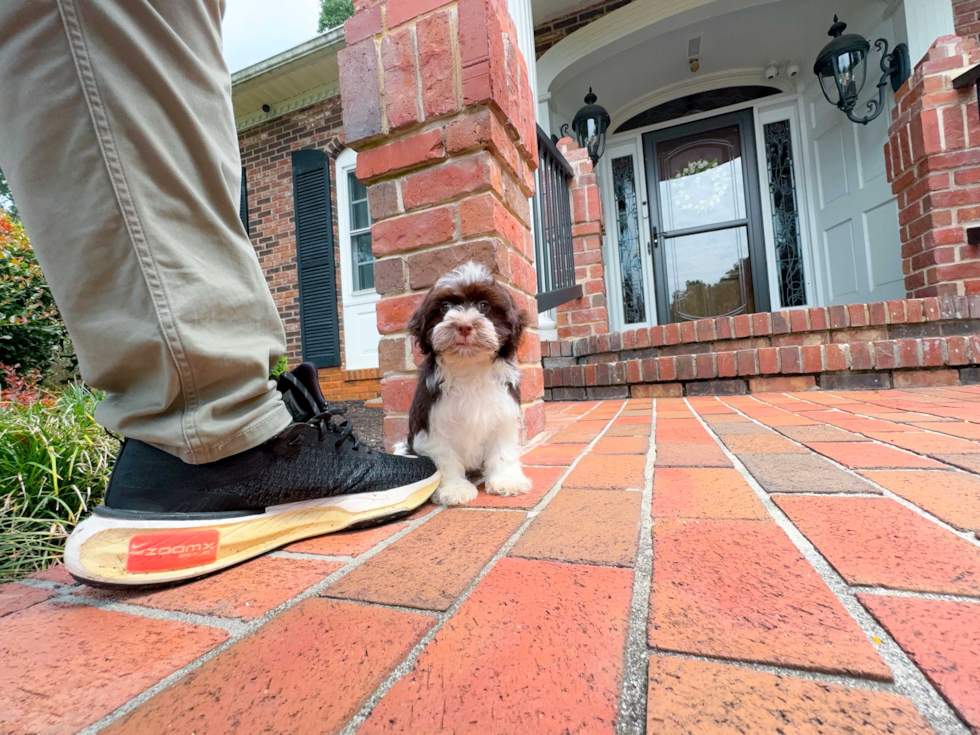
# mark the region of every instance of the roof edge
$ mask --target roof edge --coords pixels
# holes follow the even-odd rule
[[[236,72],[231,75],[233,89],[245,83],[265,75],[302,58],[324,51],[338,51],[345,46],[343,26],[338,26],[312,39],[271,57]]]

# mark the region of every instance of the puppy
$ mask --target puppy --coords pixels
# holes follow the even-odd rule
[[[523,473],[519,458],[520,395],[516,351],[529,319],[505,288],[496,282],[485,268],[471,261],[439,279],[410,319],[409,330],[425,358],[409,415],[408,452],[430,456],[443,476],[433,500],[444,505],[466,504],[477,497],[477,488],[469,478],[485,477],[486,492],[503,496],[529,492],[532,484]]]

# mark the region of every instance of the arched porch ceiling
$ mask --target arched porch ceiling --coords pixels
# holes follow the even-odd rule
[[[843,12],[851,30],[869,34],[886,14],[895,10],[895,0],[854,0],[843,10],[838,0],[635,0],[563,39],[537,61],[539,95],[548,97],[555,115],[551,122],[569,121],[591,84],[612,116],[612,130],[635,115],[658,104],[693,93],[729,86],[764,84],[792,93],[813,81],[812,64],[820,48],[829,40],[826,34],[835,12]],[[687,38],[702,35],[702,64],[698,74],[688,71],[685,53]],[[802,68],[799,76],[792,80],[781,74],[773,80],[763,78],[767,62],[775,60],[781,65],[794,61]],[[876,55],[869,62],[869,81],[877,64]],[[892,44],[902,39],[889,39]]]

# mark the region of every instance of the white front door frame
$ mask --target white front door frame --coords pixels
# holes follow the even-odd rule
[[[609,136],[607,140],[606,152],[599,164],[597,175],[601,195],[608,214],[603,246],[607,295],[607,307],[612,331],[624,330],[621,301],[617,301],[618,288],[618,260],[612,251],[619,247],[611,224],[613,195],[611,181],[611,161],[610,152],[631,147],[640,152],[640,178],[645,181],[645,164],[642,154],[642,136],[646,133],[746,109],[752,109],[756,128],[756,145],[759,158],[760,193],[763,201],[764,234],[768,269],[771,309],[781,308],[768,194],[767,170],[760,118],[760,110],[797,108],[797,113],[789,118],[796,120],[800,103],[800,93],[786,92],[704,113],[699,113]],[[814,284],[811,221],[808,195],[807,160],[805,141],[797,126],[794,130],[794,161],[797,165],[797,187],[800,204],[800,226],[803,233],[802,249],[805,263],[810,267],[806,270],[808,307],[822,304]],[[644,244],[644,249],[649,238],[649,202],[644,182],[638,190],[643,196],[640,206]],[[648,304],[649,325],[658,324],[655,307],[651,312]],[[750,83],[772,85],[758,70],[760,79]],[[635,109],[632,103],[623,110]],[[652,282],[650,296],[654,297]]]
[[[348,176],[356,169],[357,153],[348,147],[339,155],[335,163],[341,280],[341,290],[343,309],[344,363],[346,371],[379,368],[378,345],[381,337],[377,327],[376,304],[381,297],[374,288],[354,291],[354,266],[351,244],[350,199]]]

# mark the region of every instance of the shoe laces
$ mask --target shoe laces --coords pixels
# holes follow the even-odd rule
[[[313,416],[307,423],[317,428],[319,433],[318,440],[322,442],[331,434],[338,436],[334,448],[340,448],[343,443],[348,440],[352,441],[354,451],[358,450],[362,445],[354,430],[352,422],[346,415],[346,408],[335,407],[331,406]],[[343,418],[343,422],[339,423],[332,421],[335,416]],[[364,445],[368,453],[373,452],[370,448]]]

